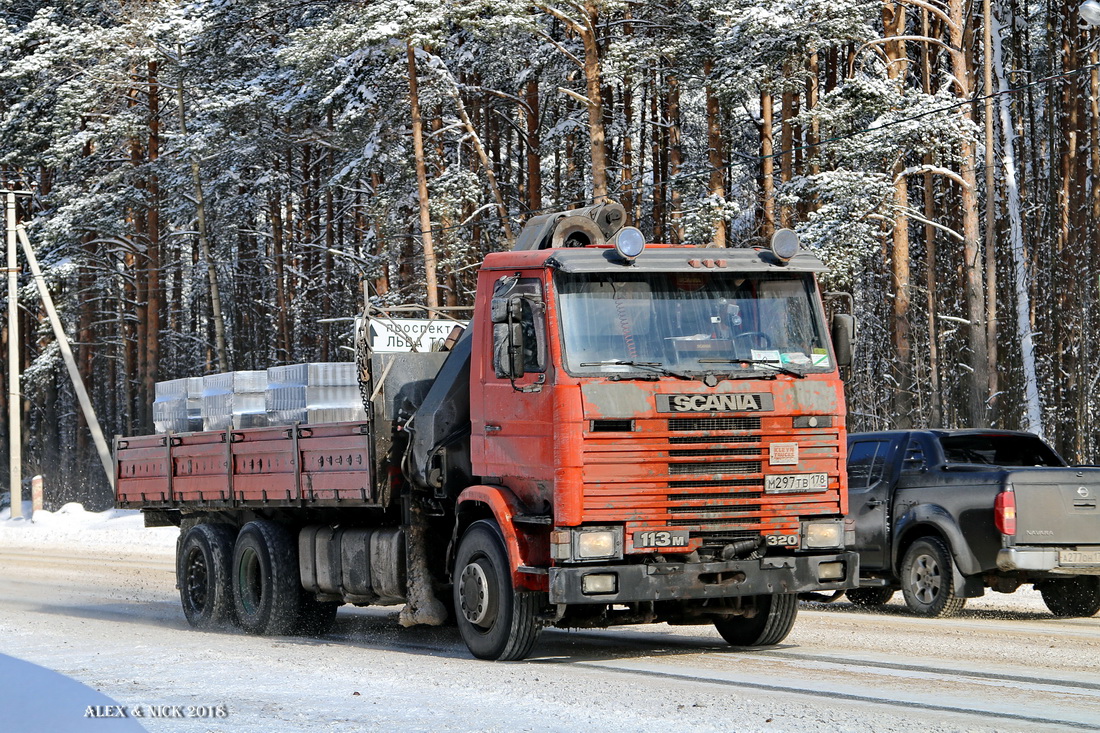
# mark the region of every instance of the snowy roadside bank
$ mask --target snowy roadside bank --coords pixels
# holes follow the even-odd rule
[[[173,555],[179,530],[174,527],[145,528],[140,511],[111,509],[103,512],[88,512],[78,503],[70,503],[53,512],[43,510],[32,513],[30,502],[24,502],[23,518],[11,519],[10,507],[0,510],[0,553],[5,548],[22,549],[66,547],[94,552],[98,550],[146,555]]]

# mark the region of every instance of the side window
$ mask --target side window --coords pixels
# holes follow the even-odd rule
[[[886,441],[863,441],[854,443],[850,446],[848,460],[848,469],[849,489],[866,489],[883,477],[886,467],[886,456],[890,443]]]
[[[911,440],[908,445],[902,466],[902,473],[918,473],[926,467],[925,453],[920,443],[915,440]]]
[[[524,372],[545,373],[547,359],[546,334],[541,280],[534,278],[521,278],[511,276],[499,279],[494,287],[494,312],[506,313],[506,301],[518,296],[518,312],[512,314],[513,323],[518,322],[522,332]],[[508,329],[495,322],[493,332],[493,361],[497,377],[506,377],[508,373]]]

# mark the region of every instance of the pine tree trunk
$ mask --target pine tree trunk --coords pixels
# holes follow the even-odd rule
[[[418,191],[420,235],[423,251],[426,285],[426,304],[433,309],[439,307],[437,276],[437,264],[432,237],[423,136],[423,127],[420,108],[415,54],[412,44],[407,42],[407,56],[410,93],[411,120]]]
[[[670,209],[670,241],[675,244],[684,243],[685,233],[683,218],[683,196],[677,179],[683,167],[683,153],[680,122],[680,86],[677,76],[673,73],[666,73],[668,132],[668,147],[669,169],[667,190],[669,195]]]
[[[708,81],[705,91],[706,95],[706,109],[709,175],[708,184],[708,193],[714,206],[721,207],[725,202],[725,186],[723,140],[721,132],[721,108],[713,87],[709,82],[713,69],[713,59],[707,58],[704,67],[704,73]],[[714,233],[710,245],[717,248],[727,247],[727,229],[724,211],[719,208],[720,214],[714,218]]]
[[[766,79],[761,94],[761,124],[760,128],[761,150],[761,171],[762,219],[760,229],[760,234],[765,240],[769,240],[776,228],[774,164],[773,121],[772,94],[766,90],[768,82]]]
[[[525,157],[527,172],[527,208],[531,211],[539,211],[542,207],[541,187],[542,189],[541,160],[539,86],[537,78],[532,78],[525,86],[525,108],[526,136]]]
[[[959,173],[962,180],[960,197],[963,243],[963,263],[968,324],[970,376],[968,421],[971,427],[988,427],[987,403],[988,399],[989,370],[985,323],[985,290],[983,261],[981,255],[981,240],[976,175],[977,161],[974,141],[965,136],[960,146]],[[965,50],[964,32],[965,24],[963,0],[950,0],[949,9],[953,25],[949,27],[953,80],[959,99],[968,100],[972,97],[971,83],[972,71]],[[960,108],[960,113],[965,123],[972,124],[971,106],[967,105]]]
[[[229,371],[229,366],[226,346],[224,322],[216,268],[214,261],[207,231],[205,201],[199,159],[192,153],[190,164],[196,212],[196,224],[201,256],[206,264],[209,288],[211,315],[214,331],[214,348],[218,371],[223,372]],[[183,72],[182,67],[179,71],[177,98],[180,132],[182,136],[187,137],[186,109],[184,95]]]
[[[156,173],[150,175],[148,183],[147,236],[147,273],[146,278],[148,323],[147,328],[145,383],[145,394],[149,399],[147,425],[152,428],[152,399],[155,393],[155,383],[160,367],[160,330],[162,321],[160,232],[160,183]],[[158,63],[153,61],[148,63],[148,81],[149,131],[147,150],[147,159],[151,167],[159,160],[160,126]]]

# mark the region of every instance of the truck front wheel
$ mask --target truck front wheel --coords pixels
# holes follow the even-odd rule
[[[184,614],[191,627],[206,628],[232,622],[234,614],[230,577],[234,543],[233,528],[223,524],[198,524],[187,530],[180,543],[177,558],[177,580]]]
[[[965,606],[965,598],[956,597],[953,585],[953,561],[946,545],[937,537],[925,537],[913,543],[905,554],[901,567],[901,584],[906,604],[914,614],[935,618],[945,618],[956,614]]]
[[[271,521],[257,520],[245,525],[238,536],[233,556],[232,579],[234,605],[241,627],[250,634],[284,635],[294,631],[298,620],[301,594],[296,544],[292,535],[287,529]]]
[[[1056,617],[1090,617],[1100,611],[1100,578],[1093,576],[1078,576],[1070,578],[1046,580],[1035,584],[1048,608]]]
[[[751,617],[738,616],[715,621],[715,626],[721,636],[732,646],[761,646],[778,644],[785,639],[793,627],[798,609],[798,594],[775,594],[755,597],[757,613]]]
[[[477,658],[493,660],[520,660],[528,655],[539,633],[540,627],[537,617],[538,593],[515,590],[512,583],[510,565],[502,536],[496,525],[490,521],[480,520],[472,524],[463,535],[456,557],[453,582],[454,604],[460,634],[471,653]]]

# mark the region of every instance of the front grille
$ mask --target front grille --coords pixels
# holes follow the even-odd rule
[[[713,437],[703,436],[671,436],[668,441],[672,444],[696,444],[703,443],[707,444],[716,442]],[[759,441],[759,436],[749,435],[726,435],[721,437],[721,442],[728,443],[752,443]]]
[[[626,435],[587,431],[583,448],[584,522],[625,522],[628,532],[671,527],[687,530],[693,547],[721,547],[732,542],[760,537],[764,532],[792,528],[803,515],[837,513],[836,495],[817,495],[813,501],[803,500],[798,508],[790,507],[791,497],[765,495],[762,475],[772,441],[790,442],[789,424],[758,416],[724,417],[697,414],[690,417],[635,418],[632,433]],[[835,442],[825,446],[838,452]],[[811,442],[799,446],[811,449]]]
[[[668,526],[680,526],[687,527],[703,525],[707,526],[711,531],[722,531],[717,527],[733,526],[754,525],[759,523],[758,519],[754,517],[746,517],[742,518],[723,518],[719,521],[713,522],[709,522],[695,518],[689,519],[672,519],[667,521]]]
[[[721,530],[699,530],[689,531],[689,535],[692,540],[698,539],[703,547],[721,547],[741,540],[752,539],[758,540],[760,536],[759,531],[745,531],[730,528]]]
[[[713,501],[739,499],[758,499],[763,496],[763,492],[753,492],[716,493],[691,493],[669,494],[668,498],[670,502],[701,501]],[[724,487],[728,484],[721,482],[713,482]]]
[[[745,474],[750,473],[761,473],[761,461],[740,461],[736,462],[709,462],[687,463],[669,463],[669,476],[686,475],[707,475],[731,473]]]
[[[755,486],[759,487],[762,484],[758,478],[748,478],[746,479],[718,480],[682,481],[672,481],[668,482],[668,487],[672,489],[719,487],[746,487]]]
[[[728,456],[732,455],[741,456],[759,456],[760,452],[760,448],[754,448],[748,449],[742,448],[738,449],[716,448],[711,449],[679,450],[669,450],[670,457],[693,457],[716,456]]]
[[[682,432],[695,431],[748,431],[761,429],[761,419],[757,417],[725,417],[721,418],[709,417],[695,417],[691,418],[669,418],[668,427],[670,431]]]
[[[761,504],[738,505],[718,506],[708,505],[704,507],[685,507],[673,506],[668,509],[670,514],[684,514],[691,513],[702,519],[713,519],[722,520],[733,515],[752,511],[757,512],[761,511]]]

